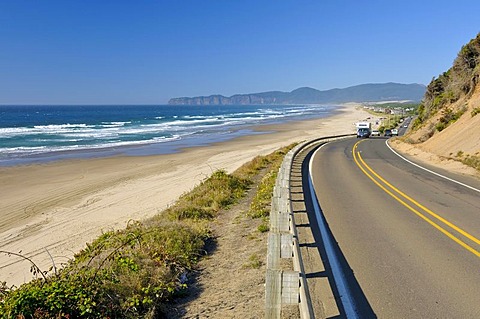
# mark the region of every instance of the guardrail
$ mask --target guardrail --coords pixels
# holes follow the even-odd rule
[[[281,318],[282,306],[289,305],[299,305],[300,318],[314,318],[313,311],[308,291],[304,267],[300,250],[298,236],[292,209],[290,186],[292,164],[295,157],[306,148],[315,144],[326,143],[335,140],[353,136],[353,134],[342,135],[318,138],[301,143],[287,153],[280,167],[273,193],[270,216],[270,231],[268,235],[267,264],[265,288],[265,319],[276,319]],[[286,266],[282,259],[292,258],[292,262]]]

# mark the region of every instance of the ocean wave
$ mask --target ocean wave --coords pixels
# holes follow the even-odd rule
[[[65,129],[78,129],[96,127],[93,125],[89,125],[84,123],[76,124],[72,124],[66,123],[68,124],[58,124],[40,125],[36,125],[32,127],[35,129],[46,131],[59,131]]]
[[[236,134],[246,126],[285,121],[289,119],[306,118],[328,112],[328,107],[311,106],[227,106],[220,108],[197,108],[173,109],[169,106],[155,110],[155,108],[140,108],[121,109],[104,107],[99,110],[94,108],[89,113],[85,114],[85,108],[78,113],[70,114],[75,108],[69,107],[58,111],[67,113],[58,118],[36,118],[38,112],[30,115],[31,119],[38,121],[23,121],[25,117],[19,118],[19,123],[13,123],[9,126],[0,128],[0,159],[22,157],[52,152],[57,152],[109,148],[116,148],[139,145],[156,144],[194,138],[196,142],[213,141],[219,138],[227,138]],[[0,125],[5,126],[10,124],[4,120]],[[101,117],[96,117],[98,112],[104,112]]]
[[[3,157],[8,157],[8,155],[36,155],[44,153],[49,153],[71,151],[77,150],[100,149],[122,147],[126,146],[143,145],[155,143],[164,142],[174,141],[180,139],[182,135],[173,135],[171,136],[161,136],[152,138],[147,140],[127,141],[120,141],[109,143],[103,143],[88,145],[83,145],[79,144],[63,146],[41,146],[1,148],[0,149],[0,159]]]
[[[83,130],[91,130],[95,129],[95,125],[79,124],[64,124],[60,125],[36,125],[32,127],[12,127],[0,128],[0,137],[12,137],[26,135],[50,134],[49,135],[55,134],[59,134],[69,132],[73,132]]]
[[[133,123],[130,121],[126,121],[124,122],[102,122],[102,126],[106,128],[113,127],[122,127],[124,126]]]

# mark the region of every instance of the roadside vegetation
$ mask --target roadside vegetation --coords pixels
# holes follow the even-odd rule
[[[456,155],[455,159],[461,162],[466,165],[474,168],[480,172],[480,158],[479,153],[478,153],[474,155],[466,154],[462,151],[458,151]]]
[[[473,117],[480,113],[480,108],[478,107],[476,108],[474,108],[471,112],[471,116]]]
[[[413,128],[417,129],[427,124],[428,120],[440,112],[442,112],[439,123],[433,126],[433,130],[428,134],[426,138],[430,137],[434,134],[435,130],[440,131],[444,129],[459,118],[466,111],[466,106],[462,105],[452,106],[462,98],[467,98],[471,96],[479,83],[480,77],[480,33],[467,44],[462,47],[450,69],[431,81],[427,88],[423,102],[420,106],[418,112],[418,116],[413,124]],[[478,112],[474,111],[472,117]]]
[[[32,261],[32,271],[39,278],[15,288],[0,282],[0,318],[154,318],[160,316],[172,300],[189,292],[187,284],[190,273],[204,254],[205,245],[209,240],[213,240],[209,223],[217,217],[220,210],[227,209],[238,202],[246,193],[249,188],[257,187],[257,193],[247,214],[253,218],[262,218],[264,222],[258,231],[268,231],[269,207],[277,172],[285,155],[294,145],[273,152],[266,156],[259,156],[230,175],[221,170],[215,172],[203,181],[190,192],[181,196],[175,204],[151,219],[132,222],[124,229],[105,233],[89,244],[61,269],[40,270]],[[252,255],[246,266],[256,268],[261,262],[261,257]],[[261,179],[257,186],[255,181]]]
[[[413,134],[404,140],[412,144],[425,142],[435,134],[444,130],[461,118],[465,116],[476,117],[480,112],[480,107],[468,107],[477,102],[473,99],[475,91],[479,89],[480,79],[480,32],[476,37],[463,46],[459,52],[450,69],[433,79],[427,87],[424,98],[418,109],[417,116],[412,124]],[[466,154],[462,150],[458,150],[456,154],[450,152],[450,158],[480,171],[480,158],[479,153],[474,150],[475,154]],[[410,137],[415,134],[415,138]]]

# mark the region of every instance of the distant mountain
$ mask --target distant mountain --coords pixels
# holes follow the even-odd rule
[[[426,86],[418,84],[382,83],[384,84],[364,84],[341,89],[334,89],[322,91],[307,87],[299,88],[290,92],[275,91],[249,94],[239,94],[228,97],[217,95],[193,97],[187,97],[173,98],[169,100],[168,104],[173,105],[236,105],[259,104],[320,104],[335,103],[358,102],[400,101],[406,100],[413,101],[420,101],[425,94]]]

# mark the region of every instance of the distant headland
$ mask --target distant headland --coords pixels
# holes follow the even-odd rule
[[[307,87],[298,88],[290,92],[273,91],[267,92],[247,94],[238,94],[228,97],[217,95],[173,98],[169,100],[168,104],[173,105],[229,105],[274,104],[323,104],[336,103],[359,102],[401,101],[412,101],[416,102],[422,99],[426,90],[426,86],[421,84],[380,83],[376,84],[365,84],[338,89],[339,88],[322,91]]]

